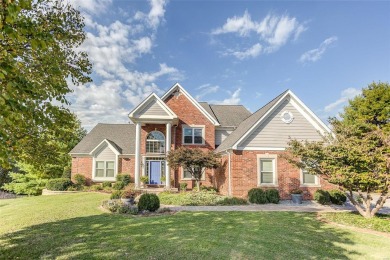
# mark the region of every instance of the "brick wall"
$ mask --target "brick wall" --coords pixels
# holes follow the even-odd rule
[[[91,184],[92,180],[92,165],[93,161],[92,157],[72,157],[72,162],[71,175],[72,181],[75,174],[81,174],[85,176],[88,184]]]
[[[131,175],[131,179],[133,183],[134,181],[134,156],[133,156],[129,158],[119,158],[118,163],[118,173]]]
[[[290,190],[298,188],[304,190],[304,199],[312,199],[315,191],[320,188],[323,189],[331,189],[336,187],[322,179],[320,181],[321,187],[301,187],[300,180],[300,170],[283,159],[280,155],[284,153],[283,151],[240,151],[234,150],[231,156],[231,166],[232,190],[233,196],[240,197],[246,197],[249,190],[252,188],[258,187],[258,174],[257,170],[258,168],[257,155],[262,154],[277,155],[277,173],[278,183],[277,187],[269,187],[278,189],[282,199],[291,199]],[[223,188],[220,188],[221,193],[227,194],[228,179],[228,170],[226,165],[226,169],[220,170],[219,185]],[[227,155],[223,157],[223,161],[227,161]],[[264,189],[268,189],[265,186]]]

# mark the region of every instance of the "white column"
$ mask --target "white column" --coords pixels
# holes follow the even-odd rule
[[[135,150],[135,168],[134,166],[135,172],[134,171],[135,181],[135,187],[138,188],[140,187],[140,167],[141,159],[140,161],[141,155],[140,157],[140,153],[141,129],[141,125],[140,123],[136,123],[136,131]]]
[[[167,156],[169,152],[171,147],[171,123],[167,123],[166,126],[166,154]],[[170,168],[167,161],[166,162],[165,167],[166,179],[166,183],[165,187],[168,189],[170,189],[170,182],[171,184],[170,175]]]

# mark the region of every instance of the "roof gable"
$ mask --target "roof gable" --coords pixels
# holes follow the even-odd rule
[[[115,143],[106,139],[105,139],[97,145],[89,154],[93,156],[94,156],[99,153],[102,148],[107,146],[117,155],[121,154],[120,150],[118,148]]]
[[[239,144],[243,142],[250,134],[262,124],[275,109],[281,105],[283,101],[290,97],[291,103],[321,134],[329,133],[332,131],[290,90],[286,90],[274,99],[254,113],[240,124],[235,131],[232,132],[216,150],[216,152],[220,152],[224,151],[228,149],[237,149]]]
[[[166,119],[170,120],[178,118],[176,117],[178,116],[154,93],[152,93],[142,102],[129,113],[129,118],[134,121],[136,121],[144,119],[152,119],[156,118],[161,119]]]
[[[171,87],[161,98],[162,101],[166,101],[171,95],[175,95],[176,93],[180,93],[185,95],[188,100],[202,113],[208,120],[216,126],[218,126],[220,125],[216,118],[204,109],[184,88],[178,83],[177,83]]]
[[[135,125],[131,124],[103,124],[99,123],[72,149],[70,153],[72,156],[81,155],[90,155],[91,152],[105,140],[111,144],[120,154],[125,155],[134,154],[135,150]]]

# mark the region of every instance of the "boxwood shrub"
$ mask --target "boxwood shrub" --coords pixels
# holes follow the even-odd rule
[[[334,204],[339,205],[341,205],[346,202],[347,197],[346,196],[343,191],[337,190],[330,190],[329,193],[331,202]]]
[[[248,198],[249,202],[259,204],[264,204],[268,203],[267,197],[265,191],[260,188],[254,188],[250,190],[249,190],[248,194]]]
[[[119,182],[123,182],[124,184],[124,186],[126,186],[131,182],[131,178],[130,175],[126,174],[118,174],[116,177],[116,181]]]
[[[331,203],[331,201],[330,196],[328,191],[323,190],[319,189],[314,194],[314,199],[319,203],[323,205],[327,205]]]
[[[112,186],[111,182],[109,181],[105,181],[102,183],[102,187],[105,188],[111,188]]]
[[[46,184],[46,188],[49,190],[56,191],[65,191],[69,188],[68,187],[72,185],[72,183],[70,179],[66,178],[55,178],[57,179],[52,179],[48,180]]]
[[[153,212],[157,210],[160,206],[160,201],[157,195],[156,194],[152,194],[146,193],[147,194],[142,194],[140,198],[138,203],[138,207],[139,211],[147,210]]]
[[[270,203],[278,204],[280,200],[280,198],[279,191],[275,189],[270,189],[265,191],[267,200]]]
[[[74,177],[74,182],[76,186],[82,186],[86,185],[86,177],[84,175],[80,174],[76,174]]]

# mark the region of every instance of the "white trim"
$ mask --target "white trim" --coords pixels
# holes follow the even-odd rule
[[[257,176],[258,180],[257,181],[257,185],[260,187],[278,187],[278,180],[277,161],[277,155],[275,154],[257,154],[256,158],[257,160]],[[261,183],[261,166],[260,161],[263,159],[272,159],[273,161],[273,183]]]
[[[106,143],[108,146],[117,156],[120,155],[120,152],[113,146],[111,144],[107,139],[105,139],[95,147],[89,154],[89,155],[94,156],[95,156],[95,152],[99,151],[99,150],[103,143]]]
[[[114,177],[96,177],[96,162],[99,161],[103,161],[105,164],[105,170],[106,168],[106,162],[110,162],[113,160],[95,160],[98,158],[94,157],[93,158],[92,176],[92,181],[96,182],[109,181],[115,181],[118,173],[118,157],[116,154],[114,161]]]
[[[161,98],[162,102],[163,101],[167,98],[177,89],[185,95],[196,108],[208,119],[216,126],[218,126],[220,125],[217,120],[208,113],[192,96],[178,83],[175,83]]]
[[[196,179],[192,177],[193,178],[184,178],[184,167],[181,167],[181,180],[186,181],[191,181]],[[202,176],[200,180],[203,181],[207,180],[206,179],[206,170],[204,167],[203,170]]]
[[[315,177],[315,183],[311,184],[302,182],[304,181],[303,169],[300,169],[300,187],[321,187],[320,180],[319,176],[318,175],[314,175]]]
[[[237,147],[236,151],[237,150],[241,150],[256,151],[256,150],[263,151],[268,151],[266,150],[273,151],[282,151],[286,150],[286,148],[280,147]]]
[[[300,112],[306,120],[308,120],[316,129],[318,131],[323,135],[327,134],[326,133],[324,130],[324,128],[320,127],[320,125],[311,118],[298,104],[292,100],[290,102],[292,106]]]
[[[140,187],[140,166],[141,160],[140,156],[141,146],[140,148],[141,142],[141,125],[140,123],[136,123],[136,131],[135,150],[135,160],[134,173],[135,187],[138,188]]]
[[[295,103],[291,100],[291,98],[293,99],[304,109],[311,115],[313,119],[308,120],[318,131],[319,129],[322,134],[324,134],[326,130],[329,134],[331,131],[313,112],[290,90],[288,90],[268,111],[242,136],[239,140],[232,145],[232,149],[237,149],[237,146],[242,143],[245,139],[249,137],[252,132],[260,126],[268,117],[281,103],[285,101],[288,96],[290,96],[290,98],[289,102]],[[320,129],[318,125],[322,126],[323,128],[322,130]],[[303,111],[304,110],[300,109],[299,112]],[[303,116],[305,116],[305,113],[303,113]]]
[[[169,123],[167,123],[166,126],[166,145],[165,143],[166,151],[166,155],[168,155],[171,149],[171,129],[172,125]],[[165,186],[167,189],[170,189],[171,185],[170,172],[170,167],[168,163],[168,161],[166,161],[165,164],[165,175],[166,179]]]
[[[145,99],[129,113],[128,117],[134,122],[139,121],[139,119],[155,119],[160,120],[168,119],[172,120],[178,118],[176,114],[154,93],[152,93]],[[153,101],[154,99],[168,115],[169,116],[156,116],[152,116],[144,115],[146,116],[141,115],[141,116],[136,115],[136,113],[149,103]]]
[[[184,125],[183,123],[182,128],[182,145],[205,145],[205,125]],[[187,129],[185,128],[190,129],[202,129],[202,143],[185,143],[184,140],[185,135],[184,134],[184,129]],[[193,142],[194,140],[194,131],[193,133]]]

